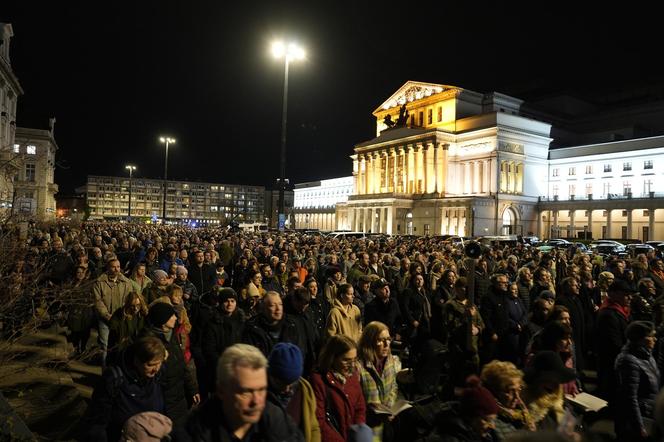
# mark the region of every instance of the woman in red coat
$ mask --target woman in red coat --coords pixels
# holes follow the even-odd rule
[[[351,425],[366,424],[366,408],[357,367],[357,346],[353,340],[343,335],[335,335],[330,337],[320,353],[318,371],[312,374],[312,384],[316,400],[316,414],[321,430],[322,440],[328,442],[347,442]]]

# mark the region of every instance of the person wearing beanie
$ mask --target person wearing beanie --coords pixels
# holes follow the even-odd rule
[[[168,363],[163,366],[160,381],[164,398],[165,413],[173,422],[175,427],[183,425],[187,415],[189,407],[200,402],[200,397],[193,367],[186,363],[184,352],[185,344],[182,340],[182,335],[174,331],[177,323],[177,317],[174,307],[170,304],[163,302],[157,302],[150,307],[148,314],[149,327],[143,330],[142,336],[149,336],[159,338],[168,352]]]
[[[182,266],[178,266],[176,270],[176,274],[177,276],[173,284],[181,288],[183,293],[183,304],[185,308],[190,312],[192,304],[198,301],[199,293],[196,287],[192,282],[188,280],[188,271],[186,267]]]
[[[291,343],[278,343],[273,348],[268,359],[268,401],[285,410],[302,432],[306,441],[311,442],[321,442],[321,437],[320,427],[316,415],[316,400],[313,389],[310,383],[302,377],[304,359],[299,347]]]
[[[166,291],[172,282],[165,270],[158,269],[153,272],[153,283],[149,286],[143,291],[143,295],[145,299],[148,304],[152,304],[155,300],[163,296],[166,296]]]
[[[633,321],[626,329],[627,342],[616,359],[615,370],[617,375],[616,410],[622,418],[614,420],[617,440],[635,441],[646,440],[649,436],[654,418],[655,402],[660,386],[660,373],[652,353],[656,343],[655,330],[654,324],[648,321]]]
[[[127,420],[123,427],[120,442],[159,442],[168,437],[172,430],[172,422],[168,417],[156,412],[140,412]]]

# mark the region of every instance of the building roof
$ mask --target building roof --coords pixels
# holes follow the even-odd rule
[[[606,143],[595,144],[575,146],[571,147],[554,149],[549,151],[549,159],[553,160],[571,158],[584,156],[608,154],[635,151],[647,149],[660,148],[664,147],[664,136],[655,136],[655,137],[631,139]]]
[[[358,144],[354,147],[359,148],[379,144],[410,137],[419,136],[427,133],[431,133],[435,132],[435,129],[428,129],[405,127],[394,127],[382,131],[379,136],[367,141]]]

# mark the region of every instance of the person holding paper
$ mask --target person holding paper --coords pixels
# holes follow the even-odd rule
[[[646,321],[633,321],[627,328],[625,333],[628,341],[616,359],[615,366],[618,381],[617,400],[617,410],[621,418],[615,420],[615,429],[618,440],[633,441],[648,440],[654,415],[655,400],[659,390],[660,373],[651,352],[656,345],[655,329],[653,323]]]
[[[374,434],[383,432],[383,441],[392,440],[389,424],[396,414],[393,408],[397,400],[398,388],[396,376],[401,367],[401,363],[398,357],[391,354],[390,345],[392,341],[388,327],[381,322],[375,321],[367,324],[360,339],[358,349],[360,364],[360,373],[361,383],[367,407],[367,422],[374,430]]]

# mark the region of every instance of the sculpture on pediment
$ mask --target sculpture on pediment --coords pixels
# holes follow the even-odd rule
[[[395,124],[395,126],[401,127],[405,127],[407,124],[409,114],[407,109],[406,108],[406,104],[403,104],[400,108],[399,112],[399,116]]]
[[[383,122],[387,128],[391,128],[395,126],[396,122],[393,121],[391,117],[391,115],[387,114],[389,115],[386,115],[383,121]]]

